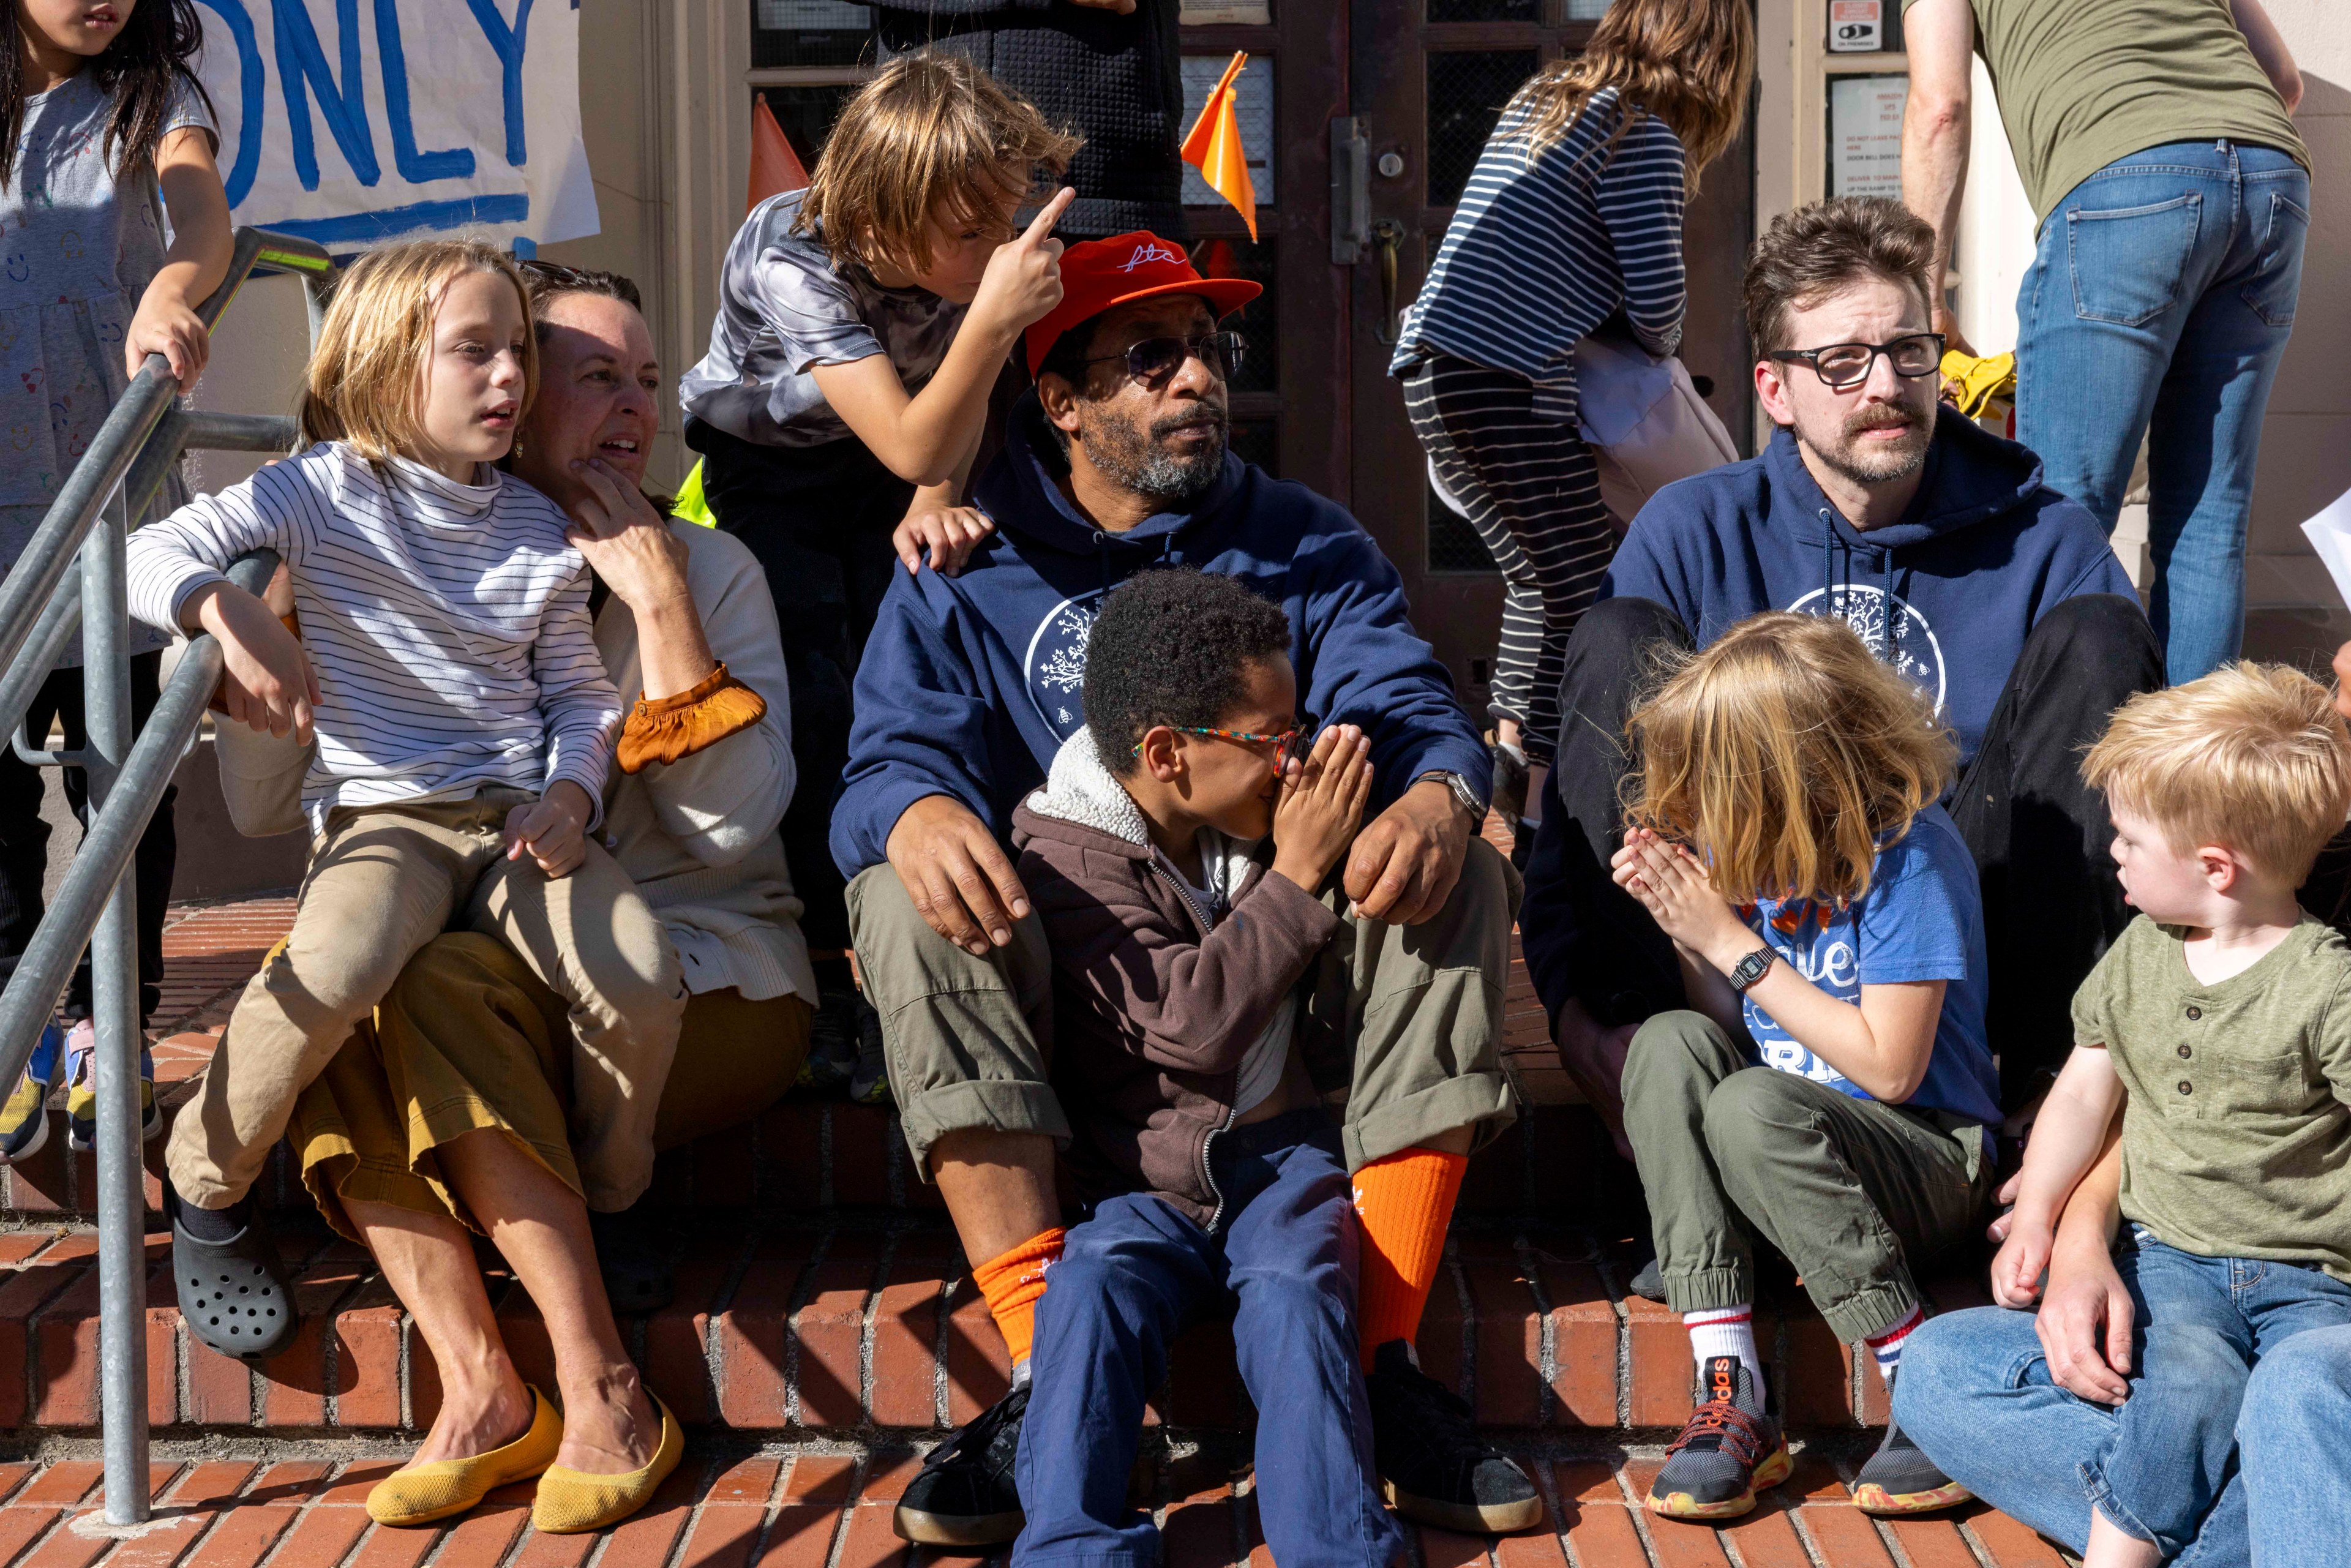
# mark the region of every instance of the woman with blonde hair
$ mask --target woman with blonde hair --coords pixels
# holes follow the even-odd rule
[[[1647,1197],[1667,1302],[1685,1321],[1705,1396],[1652,1486],[1646,1505],[1664,1517],[1707,1521],[1742,1514],[1791,1468],[1752,1331],[1753,1239],[1759,1234],[1789,1259],[1837,1339],[1864,1342],[1891,1389],[1906,1337],[1923,1320],[1914,1269],[1971,1234],[1995,1180],[1986,1136],[2001,1114],[1985,1022],[1987,972],[1978,877],[1969,849],[1938,800],[1954,768],[1956,744],[1927,695],[1838,620],[1774,611],[1752,617],[1677,666],[1627,723],[1641,770],[1626,780],[1628,829],[1613,873],[1674,941],[1689,1008],[1652,1016],[1635,1035],[1623,1077],[1625,1127]],[[1895,1425],[1856,1479],[1855,1502],[1874,1514],[1917,1513],[1967,1498]]]
[[[1405,313],[1390,373],[1404,379],[1407,410],[1438,486],[1478,530],[1505,578],[1506,600],[1491,688],[1498,810],[1526,817],[1554,753],[1560,717],[1557,695],[1569,634],[1593,598],[1614,546],[1593,456],[1576,433],[1575,344],[1621,313],[1642,349],[1663,357],[1677,348],[1687,302],[1681,224],[1686,197],[1698,172],[1738,136],[1753,77],[1754,35],[1747,0],[1616,0],[1581,55],[1547,65],[1518,90],[1486,144],[1417,298]]]

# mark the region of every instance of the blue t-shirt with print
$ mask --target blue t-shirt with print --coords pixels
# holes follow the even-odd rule
[[[1942,980],[1947,982],[1930,1062],[1925,1079],[1905,1105],[1955,1113],[1985,1126],[1999,1123],[1998,1082],[1986,1033],[1987,962],[1977,869],[1959,831],[1940,806],[1929,805],[1902,838],[1880,849],[1868,892],[1843,909],[1810,899],[1768,900],[1740,911],[1749,925],[1779,956],[1828,995],[1858,1006],[1861,986]],[[1777,1025],[1750,997],[1743,999],[1744,1019],[1765,1065],[1810,1079],[1859,1099],[1870,1096]]]

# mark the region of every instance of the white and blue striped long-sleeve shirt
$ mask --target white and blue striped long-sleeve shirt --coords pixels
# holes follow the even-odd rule
[[[566,538],[567,514],[530,485],[492,469],[490,484],[464,486],[417,464],[393,459],[382,474],[342,444],[323,443],[132,533],[129,546],[129,601],[134,618],[165,630],[177,629],[180,604],[242,553],[266,546],[288,562],[304,646],[321,689],[313,721],[319,745],[302,791],[314,832],[333,807],[464,800],[492,785],[538,793],[559,779],[576,781],[600,809],[621,705],[593,643],[586,561]]]
[[[1612,152],[1606,145],[1616,119],[1617,89],[1595,91],[1564,135],[1532,159],[1521,130],[1529,115],[1523,103],[1512,105],[1485,145],[1419,295],[1405,314],[1391,372],[1408,375],[1432,351],[1523,377],[1534,384],[1536,415],[1566,423],[1576,415],[1573,346],[1622,307],[1643,345],[1661,356],[1677,348],[1687,301],[1682,229],[1686,192],[1684,151],[1674,131],[1656,115],[1637,112]]]

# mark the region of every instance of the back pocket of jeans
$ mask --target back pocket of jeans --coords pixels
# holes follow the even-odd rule
[[[2201,194],[2190,193],[2160,204],[2105,211],[2075,209],[2066,213],[2068,256],[2077,318],[2136,327],[2150,321],[2174,304],[2199,234]]]
[[[2257,204],[2254,214],[2264,220],[2259,256],[2252,277],[2241,292],[2243,300],[2267,326],[2283,329],[2294,325],[2309,214],[2283,193],[2271,192],[2264,210]]]

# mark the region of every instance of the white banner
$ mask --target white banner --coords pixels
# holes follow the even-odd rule
[[[463,228],[534,246],[597,233],[600,225],[580,127],[578,78],[579,0],[197,0],[205,35],[200,73],[221,121],[220,164],[235,221],[310,237],[338,254]]]

